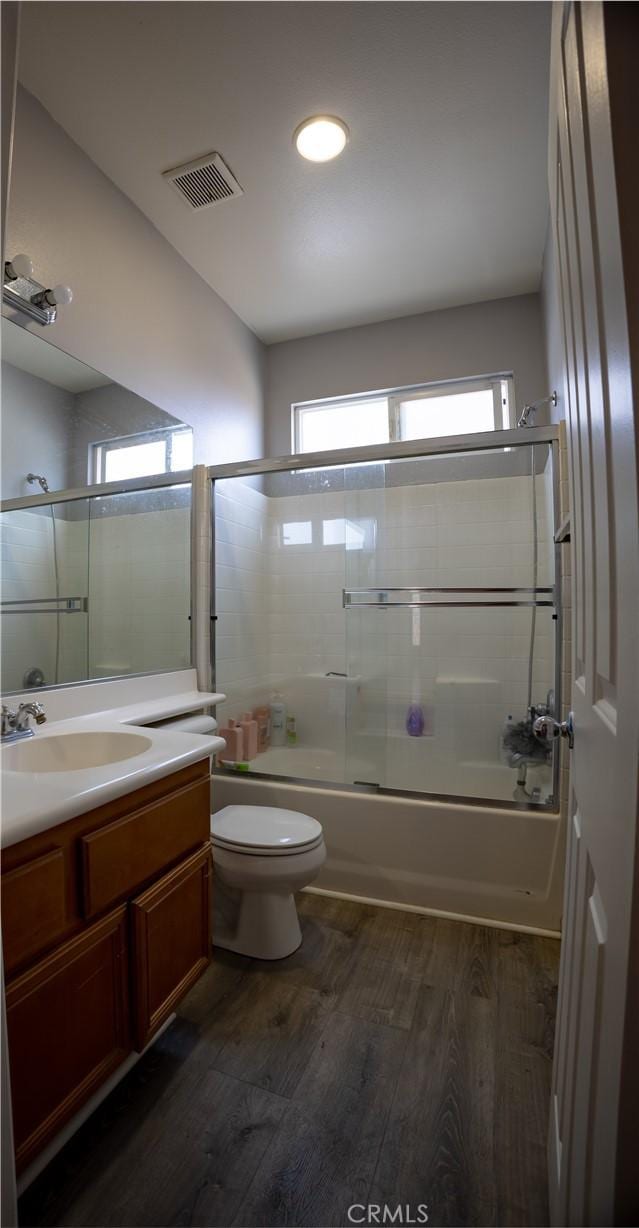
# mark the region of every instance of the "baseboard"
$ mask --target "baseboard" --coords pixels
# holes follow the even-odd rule
[[[538,927],[492,919],[481,916],[476,916],[369,897],[310,886],[302,890],[307,893],[323,896],[405,912],[415,913],[443,919],[456,921],[514,932],[518,932],[560,940],[561,932]]]

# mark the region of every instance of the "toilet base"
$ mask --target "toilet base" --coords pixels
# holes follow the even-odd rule
[[[302,937],[293,894],[246,890],[242,893],[235,933],[226,932],[226,928],[214,926],[213,945],[240,954],[263,960],[276,960],[284,958],[293,953],[301,945]]]

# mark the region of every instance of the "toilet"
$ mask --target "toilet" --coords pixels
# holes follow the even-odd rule
[[[320,823],[309,816],[283,808],[251,805],[229,805],[211,816],[211,837],[215,874],[219,890],[214,892],[213,945],[259,959],[274,960],[286,957],[299,947],[302,937],[293,893],[310,884],[317,876],[327,856]],[[226,915],[216,906],[215,897],[223,895]]]

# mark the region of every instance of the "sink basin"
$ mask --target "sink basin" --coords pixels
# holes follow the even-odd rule
[[[141,754],[152,745],[151,739],[141,734],[129,732],[107,732],[96,731],[33,737],[3,748],[2,757],[3,766],[6,771],[39,773],[83,770],[117,763]]]

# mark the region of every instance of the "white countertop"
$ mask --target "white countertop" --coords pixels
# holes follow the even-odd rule
[[[69,771],[43,772],[21,772],[4,770],[4,749],[0,751],[2,769],[2,806],[1,839],[2,847],[9,846],[148,784],[203,758],[219,753],[226,745],[220,737],[174,730],[170,727],[152,728],[145,725],[144,734],[152,745],[139,754],[125,760],[101,766]],[[47,723],[34,729],[34,740],[64,733],[101,731],[120,732],[123,726],[140,725],[215,704],[225,698],[218,694],[192,691],[145,699],[137,703]],[[31,744],[32,739],[25,739],[24,745]]]

